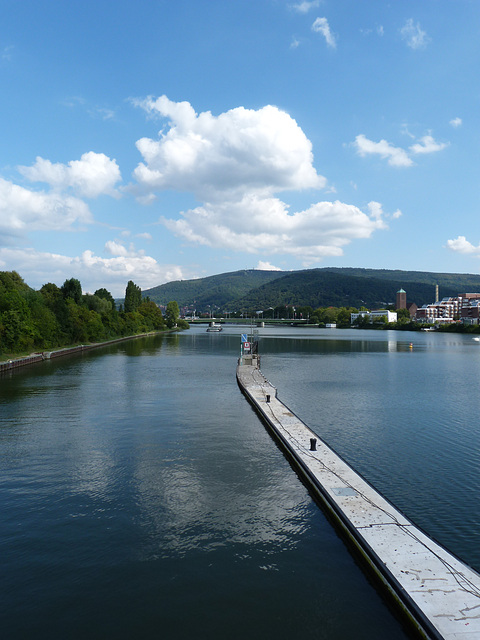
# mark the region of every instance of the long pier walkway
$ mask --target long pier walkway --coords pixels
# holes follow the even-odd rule
[[[411,522],[370,485],[277,398],[276,390],[266,379],[260,370],[258,356],[241,356],[237,369],[237,379],[241,389],[280,443],[308,485],[359,552],[414,626],[421,637],[438,640],[469,640],[480,639],[480,575],[431,539]]]

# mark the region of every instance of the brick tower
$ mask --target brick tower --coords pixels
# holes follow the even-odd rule
[[[405,292],[402,287],[396,294],[396,309],[406,309],[407,305],[406,292]]]

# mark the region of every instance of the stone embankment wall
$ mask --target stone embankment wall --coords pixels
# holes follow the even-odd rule
[[[144,333],[133,336],[123,337],[108,341],[99,343],[95,343],[84,345],[79,345],[52,351],[47,351],[40,353],[35,353],[28,356],[11,360],[0,362],[0,373],[6,372],[17,368],[50,359],[100,347],[136,338],[148,336],[153,334]]]

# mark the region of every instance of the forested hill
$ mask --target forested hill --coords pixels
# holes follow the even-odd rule
[[[406,289],[408,301],[414,302],[419,306],[434,301],[435,291],[433,285],[420,282],[409,282],[407,287],[404,280],[396,280],[348,275],[321,269],[317,269],[291,273],[253,291],[243,298],[235,301],[232,305],[233,310],[249,307],[262,309],[284,305],[310,306],[314,308],[333,306],[338,307],[363,307],[372,308],[395,304],[397,291],[401,288]],[[459,292],[454,287],[442,287],[442,296],[455,295]]]
[[[476,292],[480,291],[480,275],[474,274],[446,273],[395,270],[354,268],[339,268],[329,267],[324,270],[346,275],[369,278],[383,279],[396,281],[405,283],[403,287],[406,290],[406,285],[411,282],[429,284],[433,286],[438,284],[440,288],[440,297],[446,297],[449,293],[441,293],[447,289],[455,289],[456,293]]]
[[[395,302],[396,292],[401,288],[406,289],[408,301],[421,305],[433,302],[435,298],[435,284],[439,285],[440,298],[467,292],[480,292],[480,276],[472,274],[456,274],[410,271],[343,268],[322,268],[288,272],[250,270],[221,274],[201,279],[171,282],[142,292],[160,305],[169,300],[176,299],[180,306],[194,305],[198,312],[206,309],[208,305],[217,307],[222,310],[235,311],[262,309],[284,305],[310,306],[314,308],[325,306],[347,306],[372,308]]]
[[[244,297],[251,291],[266,283],[284,275],[283,271],[264,271],[251,269],[221,274],[198,279],[178,281],[174,281],[143,291],[143,295],[148,297],[157,304],[164,305],[171,300],[176,300],[180,307],[188,305],[197,305],[199,310],[211,305],[222,307],[229,304],[234,300]]]

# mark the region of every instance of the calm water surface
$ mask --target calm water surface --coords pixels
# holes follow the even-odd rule
[[[318,331],[316,335],[293,337],[278,329],[276,338],[262,337],[262,369],[288,405],[331,446],[344,457],[379,490],[419,526],[479,571],[480,567],[480,430],[478,419],[480,412],[480,343],[468,335],[452,334],[342,330]]]
[[[180,334],[132,341],[79,356],[48,362],[0,378],[1,621],[2,638],[239,638],[401,639],[409,636],[374,589],[257,418],[235,383],[241,328],[228,326],[221,334],[206,334],[204,326]],[[412,519],[476,568],[480,568],[478,490],[480,485],[478,399],[480,346],[466,336],[261,328],[262,370],[278,389],[280,398]]]

